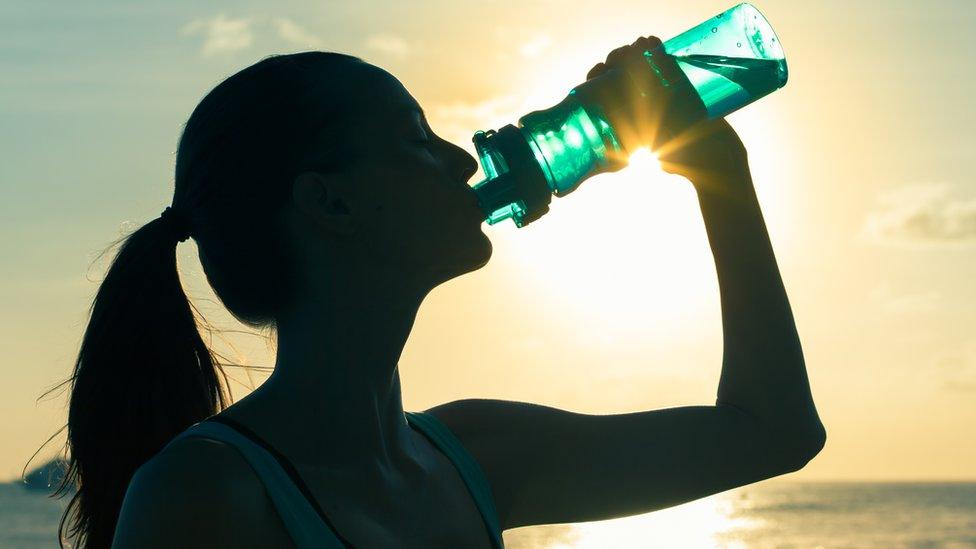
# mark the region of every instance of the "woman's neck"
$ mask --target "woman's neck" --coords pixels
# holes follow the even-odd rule
[[[407,423],[403,411],[398,361],[413,324],[423,296],[405,298],[366,289],[366,285],[353,285],[319,298],[311,296],[278,323],[278,348],[274,372],[258,389],[228,409],[228,415],[237,416],[298,465],[321,467],[333,471],[348,470],[367,475],[419,474],[422,468],[416,444],[417,435]]]

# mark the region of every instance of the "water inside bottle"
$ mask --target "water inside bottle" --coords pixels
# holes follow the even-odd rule
[[[744,103],[739,103],[741,94],[748,94],[748,103],[772,92],[785,84],[787,72],[785,59],[763,59],[697,54],[675,55],[675,59],[698,90],[711,116],[724,116],[728,98],[736,98],[736,109]],[[687,66],[695,67],[690,70]]]

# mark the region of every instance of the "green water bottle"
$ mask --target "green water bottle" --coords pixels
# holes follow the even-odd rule
[[[562,197],[576,189],[582,181],[597,174],[622,169],[633,151],[648,144],[635,139],[625,128],[633,126],[634,110],[627,97],[647,97],[649,101],[668,100],[668,132],[679,133],[683,124],[725,116],[785,85],[788,73],[783,49],[768,21],[753,5],[742,3],[709,19],[649,51],[630,65],[616,66],[572,89],[564,100],[552,107],[530,113],[518,119],[518,126],[510,124],[497,130],[477,131],[472,138],[486,178],[473,186],[489,225],[510,218],[520,228],[548,212],[552,195]],[[661,49],[674,58],[683,74],[680,78],[669,77],[656,64]],[[651,90],[640,84],[648,78],[656,78],[672,97],[649,97]]]

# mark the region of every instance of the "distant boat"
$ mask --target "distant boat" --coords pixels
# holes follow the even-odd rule
[[[26,475],[22,482],[15,482],[28,490],[35,491],[53,492],[61,483],[67,469],[68,462],[62,458],[55,458],[36,468]]]

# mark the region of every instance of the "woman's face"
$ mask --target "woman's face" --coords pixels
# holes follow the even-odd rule
[[[362,91],[356,99],[360,115],[355,117],[351,132],[361,156],[347,172],[356,188],[354,215],[358,236],[370,249],[370,260],[394,277],[413,278],[413,282],[431,288],[444,281],[479,268],[488,262],[492,252],[491,243],[481,229],[484,216],[476,204],[476,196],[468,182],[478,168],[476,160],[462,148],[439,137],[429,125],[420,105],[396,78],[378,67],[363,63],[356,66],[352,78],[355,88]]]

